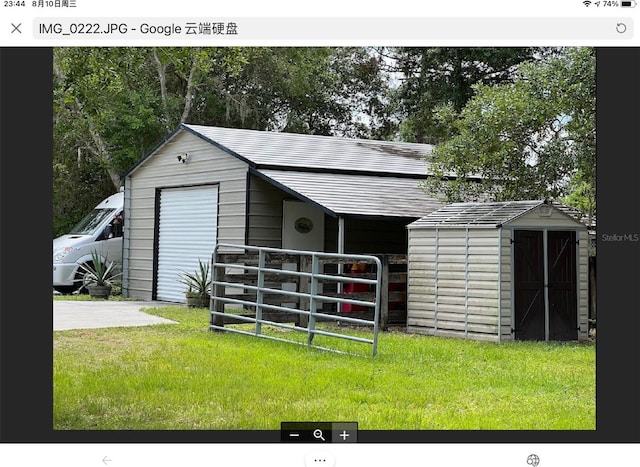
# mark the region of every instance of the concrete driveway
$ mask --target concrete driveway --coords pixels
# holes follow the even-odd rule
[[[53,331],[77,329],[142,326],[158,324],[178,324],[174,321],[141,312],[140,308],[162,307],[170,304],[169,303],[154,301],[150,302],[140,301],[71,301],[53,300]]]

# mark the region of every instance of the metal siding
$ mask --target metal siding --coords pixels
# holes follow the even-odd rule
[[[407,331],[436,336],[465,338],[498,342],[500,333],[499,287],[498,274],[498,230],[464,229],[409,229],[409,267]]]
[[[263,180],[251,175],[249,182],[249,187],[250,191],[249,195],[248,220],[248,244],[251,245],[278,248],[282,248],[282,212],[283,200],[291,198],[286,193]]]
[[[129,281],[130,248],[130,232],[131,226],[125,222],[123,234],[122,270],[121,280],[122,278],[122,292],[123,296],[128,297],[127,293],[127,289]],[[128,180],[126,178],[123,185],[125,189],[123,205],[123,215],[130,211],[130,196],[127,191]]]
[[[245,191],[238,192],[238,183],[244,184],[249,166],[197,137],[186,132],[181,132],[136,168],[127,178],[127,195],[131,200],[129,208],[125,216],[130,227],[128,277],[126,288],[127,296],[147,300],[152,299],[153,283],[154,240],[155,210],[155,188],[164,188],[219,183],[219,201],[225,216],[218,222],[220,231],[219,238],[230,243],[242,243],[244,239]],[[177,162],[177,155],[190,152],[190,161],[185,164]],[[231,196],[227,200],[227,192],[231,192]]]
[[[160,202],[158,251],[157,299],[175,302],[185,302],[185,286],[179,282],[179,274],[186,272],[191,273],[198,269],[198,261],[209,262],[216,244],[218,208],[218,186],[180,189],[165,189],[161,191]]]
[[[496,260],[495,262],[483,263],[473,263],[469,265],[469,269],[474,272],[489,273],[496,274],[496,278],[499,271],[499,266]]]
[[[500,307],[499,314],[501,318],[501,340],[511,340],[512,316],[512,296],[511,291],[512,286],[511,255],[511,230],[507,229],[500,229],[499,234],[501,237],[501,259],[499,283],[500,291]]]
[[[578,277],[578,292],[579,296],[578,307],[579,312],[578,321],[580,329],[579,335],[579,339],[583,340],[588,338],[589,300],[589,280],[588,276],[589,242],[587,231],[582,231],[578,233],[579,244],[578,249],[578,260],[579,264]]]
[[[417,234],[411,235],[413,231],[409,229],[409,236],[412,237],[409,247],[410,249],[415,247],[416,249],[425,246],[435,246],[435,239],[431,236]]]
[[[408,232],[408,242],[415,253],[408,256],[407,314],[407,330],[422,329],[430,329],[435,327],[435,306],[436,300],[435,279],[435,255],[436,241],[433,232]],[[416,241],[424,237],[430,237],[428,242]]]
[[[218,223],[218,237],[220,242],[239,244],[243,244],[245,237],[245,224],[246,194],[244,174],[243,172],[239,172],[236,179],[220,181],[219,209],[218,214],[219,218]]]

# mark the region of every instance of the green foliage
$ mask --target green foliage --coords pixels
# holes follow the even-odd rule
[[[575,161],[588,184],[596,172],[589,154],[594,151],[591,105],[593,62],[550,49],[528,48],[401,48],[327,47],[74,47],[54,49],[54,128],[53,191],[54,237],[67,232],[88,210],[120,188],[124,174],[182,122],[230,127],[364,138],[393,139],[438,143],[449,141],[450,149],[440,153],[442,173],[450,172],[468,152],[465,139],[476,133],[471,121],[485,118],[492,106],[502,106],[504,119],[497,110],[486,123],[497,131],[500,123],[516,127],[551,121],[552,103],[558,104],[567,117],[558,123],[571,135],[571,149],[577,156]],[[516,153],[525,134],[509,134],[511,149],[494,140],[475,146],[474,151],[490,149],[490,160],[500,160],[497,142],[509,154]],[[538,186],[541,178],[575,166],[556,161],[539,171]],[[452,195],[461,191],[456,183],[446,189]],[[556,152],[568,146],[558,138]],[[520,66],[521,61],[535,57],[531,64]],[[514,173],[525,170],[511,162]],[[512,93],[500,100],[499,92]],[[488,176],[501,176],[486,169]],[[518,101],[535,103],[517,106]],[[494,92],[496,102],[488,102]]]
[[[461,111],[454,125],[457,134],[435,149],[430,160],[435,176],[424,185],[430,194],[444,195],[449,201],[474,200],[560,199],[579,189],[585,199],[580,207],[590,206],[595,211],[595,54],[591,48],[569,48],[538,61],[524,63],[518,67],[517,77],[513,82],[491,86],[479,83],[474,86],[475,94]]]
[[[121,176],[165,133],[158,120],[159,103],[153,87],[153,77],[145,66],[146,59],[142,49],[134,48],[73,48],[54,48],[54,95],[53,156],[54,237],[65,233],[92,208],[100,201],[118,190],[121,183]]]
[[[113,286],[121,275],[121,273],[116,262],[105,259],[104,261],[98,253],[94,250],[92,253],[92,258],[91,263],[86,263],[79,266],[83,272],[82,282],[84,287],[93,285],[98,286]]]
[[[476,48],[422,48],[404,47],[392,50],[392,54],[403,77],[401,84],[396,91],[395,98],[404,115],[399,129],[402,140],[437,144],[451,136],[450,127],[443,126],[433,111],[441,106],[450,106],[458,113],[475,93],[473,86],[480,83],[490,86],[511,81],[517,65],[544,51],[534,48],[480,47]]]
[[[188,292],[192,292],[202,297],[205,297],[210,294],[211,290],[212,280],[210,276],[210,263],[199,260],[199,268],[193,272],[184,272],[179,274],[179,282],[180,282],[188,287]]]
[[[376,125],[383,125],[385,90],[388,86],[379,62],[368,49],[355,47],[139,47],[72,47],[54,49],[54,181],[54,237],[63,234],[97,203],[120,188],[124,174],[181,123],[187,123],[314,134],[367,137],[375,131]]]
[[[595,220],[594,218],[596,209],[595,202],[596,198],[595,185],[592,180],[593,174],[585,174],[580,168],[571,178],[568,183],[568,194],[559,200],[563,203],[576,208],[587,217],[586,221],[590,224]]]

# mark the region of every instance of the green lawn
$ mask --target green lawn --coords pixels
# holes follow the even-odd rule
[[[280,421],[358,421],[360,430],[505,429],[595,430],[595,344],[501,343],[497,344],[409,335],[400,332],[380,333],[378,355],[371,358],[367,345],[347,343],[341,345],[346,350],[358,350],[361,355],[340,354],[241,335],[208,331],[208,310],[195,310],[182,307],[167,307],[146,311],[180,322],[175,325],[54,332],[54,429],[158,430],[175,429],[213,429],[280,430]],[[274,330],[281,335],[292,331]]]

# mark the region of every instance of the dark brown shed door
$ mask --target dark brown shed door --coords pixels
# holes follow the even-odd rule
[[[545,334],[544,270],[543,231],[515,230],[514,235],[514,254],[515,320],[515,339],[522,340],[545,340]]]
[[[573,340],[577,338],[577,292],[576,269],[576,232],[570,231],[548,231],[548,276],[549,286],[548,290],[549,298],[549,328],[550,340]]]
[[[515,230],[514,234],[515,340],[545,340],[545,325],[547,316],[545,312],[544,281],[544,235],[544,231]],[[549,340],[575,340],[577,336],[577,282],[576,259],[576,233],[572,231],[547,231],[547,249],[548,289],[549,311]]]

